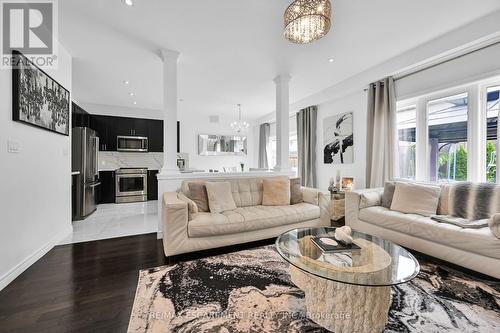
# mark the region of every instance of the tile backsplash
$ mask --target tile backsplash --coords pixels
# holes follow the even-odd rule
[[[124,167],[140,167],[147,168],[153,170],[160,170],[163,164],[163,153],[140,153],[118,152],[109,152],[99,151],[99,171],[106,171],[115,170]]]

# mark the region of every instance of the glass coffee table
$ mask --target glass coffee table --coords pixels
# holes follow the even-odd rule
[[[403,248],[396,244],[370,235],[354,231],[352,235],[355,244],[359,246],[360,250],[332,253],[323,253],[310,239],[315,236],[333,236],[336,228],[326,227],[308,228],[294,229],[284,233],[277,238],[276,243],[277,250],[282,257],[290,263],[290,273],[293,283],[304,291],[308,317],[318,324],[334,332],[382,332],[387,322],[390,305],[390,290],[391,286],[408,282],[417,276],[420,270],[419,264],[413,255]]]

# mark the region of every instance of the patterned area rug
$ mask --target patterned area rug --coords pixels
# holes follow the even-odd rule
[[[141,271],[135,300],[128,330],[132,333],[145,332],[327,332],[307,318],[303,292],[290,281],[287,263],[283,261],[272,245],[260,248],[248,250],[181,263],[168,267],[160,267]],[[392,304],[385,332],[500,332],[500,283],[497,279],[483,280],[446,266],[441,265],[420,257],[421,273],[413,281],[392,288]]]

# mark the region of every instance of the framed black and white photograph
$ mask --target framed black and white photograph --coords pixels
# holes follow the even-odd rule
[[[352,111],[347,113],[339,114],[324,119],[323,124],[324,161],[325,164],[349,164],[354,162],[353,130],[353,115]]]
[[[65,135],[69,135],[70,108],[70,93],[62,86],[42,70],[35,65],[26,57],[18,51],[13,51],[13,56],[18,66],[13,67],[13,120],[21,122],[61,134]]]

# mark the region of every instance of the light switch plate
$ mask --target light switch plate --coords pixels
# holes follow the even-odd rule
[[[19,153],[20,151],[20,145],[18,141],[10,140],[8,140],[7,143],[7,149],[8,153]]]

